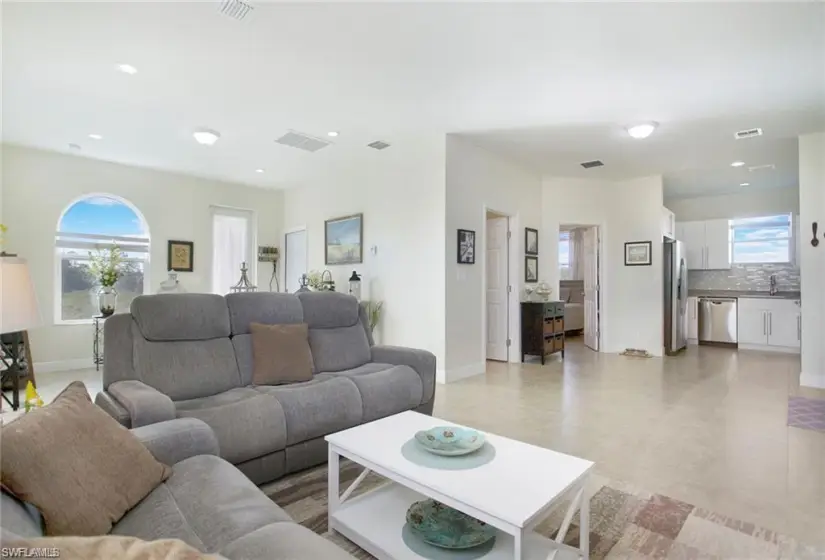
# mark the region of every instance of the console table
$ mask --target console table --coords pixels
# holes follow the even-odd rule
[[[541,357],[541,363],[545,364],[545,356],[560,352],[563,359],[565,348],[565,327],[564,323],[565,303],[558,301],[549,302],[521,302],[521,341],[522,363],[527,355],[536,355]]]

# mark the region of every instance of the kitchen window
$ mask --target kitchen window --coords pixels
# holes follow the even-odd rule
[[[731,251],[732,263],[736,264],[773,263],[790,263],[792,259],[792,214],[779,214],[775,215],[731,220]]]

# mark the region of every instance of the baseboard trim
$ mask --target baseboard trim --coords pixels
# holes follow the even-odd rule
[[[800,386],[807,387],[822,389],[825,389],[825,375],[820,375],[812,373],[806,372],[801,372],[800,377]]]
[[[94,364],[90,356],[89,358],[44,362],[34,362],[34,368],[35,376],[40,373],[47,373],[69,371],[84,369],[94,367]]]
[[[737,348],[740,350],[749,350],[776,353],[796,354],[800,354],[800,348],[786,347],[762,345],[745,344],[739,343]]]

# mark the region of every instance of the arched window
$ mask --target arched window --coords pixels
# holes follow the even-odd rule
[[[132,300],[138,295],[149,292],[148,273],[150,238],[147,224],[140,212],[128,201],[110,194],[93,194],[77,199],[66,208],[59,220],[56,235],[56,283],[55,318],[58,323],[86,322],[99,313],[97,300],[98,282],[90,272],[91,257],[96,251],[117,245],[124,254],[123,273],[115,286],[118,296],[116,312],[128,311]]]

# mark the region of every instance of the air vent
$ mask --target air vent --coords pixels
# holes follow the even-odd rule
[[[580,164],[583,168],[588,169],[599,167],[603,166],[604,164],[602,161],[598,160],[594,160],[590,161],[584,162]]]
[[[748,167],[749,172],[764,171],[772,171],[776,169],[776,168],[775,164],[764,164],[762,165],[752,166]]]
[[[744,130],[736,132],[734,135],[737,140],[750,138],[760,136],[764,133],[761,128],[751,128],[753,129]]]
[[[278,143],[287,146],[310,152],[315,152],[329,145],[330,142],[320,139],[295,131],[290,131],[274,141]]]
[[[375,141],[367,145],[369,147],[378,150],[382,150],[387,148],[390,147],[390,144],[386,142],[382,141]]]
[[[219,9],[219,12],[231,18],[239,21],[244,19],[254,7],[247,3],[240,0],[223,0]]]

